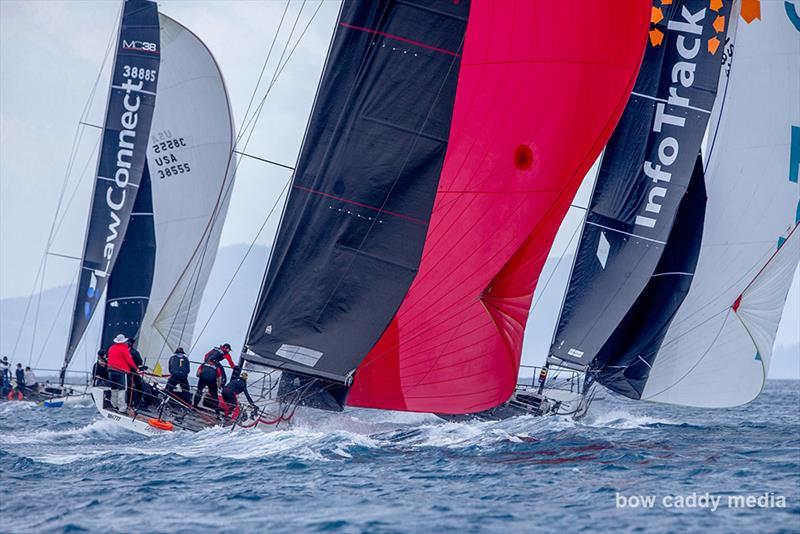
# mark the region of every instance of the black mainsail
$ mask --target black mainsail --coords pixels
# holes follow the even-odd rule
[[[702,230],[705,200],[701,165],[698,155],[716,95],[720,71],[722,48],[730,20],[731,2],[710,3],[704,0],[678,0],[654,8],[649,46],[630,101],[606,149],[593,194],[548,363],[584,370],[595,358],[597,367],[610,366],[596,376],[609,388],[629,396],[638,397],[651,362],[646,360],[660,340],[691,282]]]
[[[342,6],[274,248],[246,341],[246,360],[345,385],[350,375],[379,338],[398,309],[417,271],[447,146],[458,77],[460,57],[471,2],[394,1],[347,1]],[[341,407],[344,397],[335,400]]]
[[[146,312],[153,284],[156,254],[156,240],[153,209],[152,186],[147,163],[145,167],[130,217],[127,231],[113,273],[109,276],[101,338],[101,347],[109,347],[114,337],[120,333],[130,337],[137,337]]]
[[[156,95],[157,78],[159,73],[160,42],[157,4],[148,0],[126,0],[123,7],[105,119],[101,150],[99,158],[76,298],[62,372],[62,377],[95,311],[119,256],[144,173],[147,147]]]

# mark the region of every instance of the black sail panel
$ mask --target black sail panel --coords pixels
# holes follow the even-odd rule
[[[387,1],[344,1],[272,255],[247,340],[247,348],[256,354],[248,360],[342,383],[377,341],[397,310],[417,271],[448,140],[459,69],[459,58],[469,12],[469,2],[439,2],[431,0]]]
[[[156,244],[153,210],[152,189],[147,164],[146,165],[131,214],[127,231],[113,271],[109,278],[107,290],[101,347],[106,348],[110,346],[114,337],[119,333],[129,337],[137,337],[146,311],[152,287],[155,266]]]
[[[128,0],[124,3],[101,146],[76,300],[65,358],[64,369],[68,365],[97,307],[120,252],[143,173],[150,127],[155,103],[155,95],[159,66],[160,48],[157,4],[146,0]]]
[[[591,201],[558,326],[548,361],[585,368],[600,351],[626,316],[650,280],[663,254],[679,206],[686,193],[715,98],[723,46],[732,2],[723,2],[714,10],[706,0],[678,0],[654,9],[650,40],[634,90],[620,122],[607,145]]]
[[[633,399],[639,399],[646,383],[650,370],[672,320],[689,291],[699,256],[707,198],[701,157],[698,155],[688,190],[681,204],[663,254],[649,282],[616,330],[592,362],[590,376],[607,388]]]

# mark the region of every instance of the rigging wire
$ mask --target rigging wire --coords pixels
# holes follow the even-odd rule
[[[255,111],[240,132],[234,152],[238,145],[239,141],[247,135],[241,152],[245,152],[254,132],[257,123],[268,97],[310,26],[315,19],[325,1],[321,0],[287,56],[286,53],[302,13],[302,6],[296,18],[271,80]],[[220,304],[256,243],[286,191],[291,180],[288,180],[283,189],[265,218],[262,224],[249,246],[222,294],[218,300],[200,332],[195,337],[195,341],[190,350],[194,350],[195,346],[213,317]],[[219,222],[219,213],[216,213],[211,222],[212,227]],[[238,168],[242,159],[236,161],[234,173]],[[228,194],[232,183],[226,192]],[[207,240],[205,247],[209,244]],[[258,90],[257,86],[254,93]]]
[[[271,86],[270,86],[256,111],[253,116],[256,122],[252,122],[252,126],[245,142],[244,149],[245,150],[249,143],[255,128],[256,123],[263,108],[263,103],[269,93]],[[278,61],[278,66],[280,65],[280,61],[283,57],[287,48],[288,48],[298,22],[302,14],[302,11],[305,4],[305,0],[304,1],[298,13],[294,23],[280,59]],[[274,37],[262,69],[262,75],[274,48],[274,44],[280,31],[280,26],[279,26]],[[231,157],[241,139],[244,136],[248,126],[245,126],[238,136],[235,144],[232,148]],[[162,345],[162,351],[163,353],[164,346],[174,327],[178,314],[176,312],[167,335],[164,340],[164,345]],[[218,221],[220,212],[216,211],[212,217],[209,232]],[[198,263],[202,265],[202,258],[204,258],[209,245],[210,240],[206,240],[201,255],[201,261]],[[248,105],[248,111],[257,92],[262,76],[259,76],[258,84],[254,89],[251,99],[251,104]],[[186,298],[190,285],[187,285],[179,305],[179,311]],[[197,287],[197,283],[195,283],[191,292],[190,303],[194,298]],[[234,167],[234,176],[237,170],[241,160],[237,160]],[[233,183],[233,179],[224,194],[228,195]],[[273,75],[273,82],[277,78]],[[190,350],[190,351],[194,349],[194,343]],[[281,23],[282,24],[284,20],[282,16]],[[183,330],[182,328],[181,339],[183,335]],[[199,264],[195,269],[199,269]],[[283,13],[286,14],[286,8]],[[288,8],[288,2],[287,4],[287,10]],[[185,323],[183,328],[185,329]]]
[[[16,354],[19,343],[38,284],[39,290],[33,327],[31,347],[28,362],[32,361],[38,323],[39,310],[41,303],[41,294],[46,276],[47,254],[53,243],[57,226],[56,222],[61,208],[66,190],[78,152],[83,134],[85,130],[84,125],[91,108],[101,76],[109,57],[117,31],[123,6],[119,7],[117,21],[110,34],[104,57],[80,116],[73,139],[72,146],[60,192],[59,197],[40,264],[34,284],[23,314],[22,325],[15,341],[12,354]]]

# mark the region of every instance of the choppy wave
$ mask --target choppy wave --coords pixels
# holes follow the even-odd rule
[[[761,488],[791,497],[789,510],[770,510],[770,525],[786,525],[800,513],[797,490],[800,479],[800,414],[771,409],[774,405],[787,406],[800,400],[800,383],[772,384],[757,403],[735,410],[704,411],[642,404],[612,399],[595,404],[585,419],[521,417],[497,422],[446,422],[431,415],[357,410],[332,415],[313,411],[299,412],[294,427],[272,432],[211,428],[195,434],[181,431],[144,438],[99,418],[92,408],[41,409],[30,403],[0,403],[0,485],[16,488],[3,504],[34,519],[28,531],[85,529],[130,531],[141,528],[136,519],[140,507],[148,509],[148,528],[168,531],[194,529],[294,531],[299,530],[494,530],[527,529],[533,516],[549,529],[573,531],[575,514],[594,514],[597,528],[623,530],[641,527],[644,511],[615,511],[614,494],[684,492],[689,488],[713,492],[741,492],[743,479],[754,492]],[[713,517],[722,530],[757,528],[756,516],[728,511]],[[648,526],[665,532],[685,527],[670,515]],[[234,514],[235,520],[206,513],[209,500]]]

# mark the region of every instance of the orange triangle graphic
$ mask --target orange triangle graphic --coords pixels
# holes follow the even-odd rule
[[[749,24],[755,20],[761,18],[760,0],[742,0],[741,9],[741,15],[745,22]]]
[[[663,13],[661,9],[662,8],[652,7],[651,14],[651,23],[656,24],[658,24],[664,17]]]
[[[713,24],[714,29],[719,33],[723,32],[725,28],[725,17],[721,15],[720,14],[715,20]]]
[[[649,33],[650,42],[652,46],[657,46],[661,45],[663,41],[664,35],[659,29],[653,29]]]
[[[722,0],[710,0],[710,9],[718,12],[720,8],[721,8],[723,4]]]
[[[714,37],[708,40],[708,51],[713,55],[715,54],[720,44],[720,40],[716,37]]]

